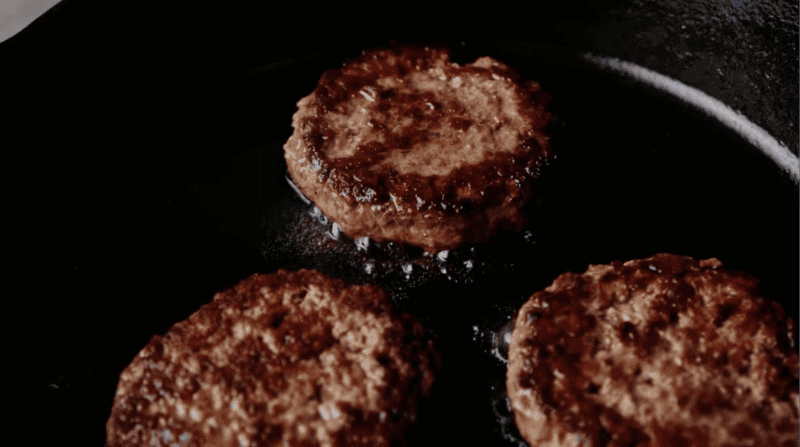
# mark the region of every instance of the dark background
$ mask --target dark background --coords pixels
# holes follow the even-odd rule
[[[228,187],[217,188],[253,149],[265,145],[262,125],[278,140],[289,136],[292,104],[311,89],[323,68],[335,66],[366,48],[388,45],[390,38],[413,43],[446,43],[468,55],[488,54],[548,62],[588,51],[631,61],[696,86],[740,111],[798,154],[798,8],[795,2],[694,1],[690,2],[596,2],[520,9],[485,4],[434,11],[428,6],[388,4],[357,8],[300,4],[282,5],[281,11],[238,5],[169,7],[139,2],[108,3],[66,0],[0,46],[0,78],[7,117],[3,131],[6,219],[9,223],[9,326],[14,371],[27,396],[16,416],[25,422],[38,421],[37,440],[79,440],[84,445],[100,445],[118,374],[149,339],[190,314],[213,294],[255,271],[272,271],[283,265],[275,259],[263,261],[253,229],[235,225],[253,217],[249,207],[234,207],[242,216],[231,215],[226,202],[272,201],[286,190],[279,176],[243,183],[261,191],[244,200]],[[797,297],[797,187],[778,180],[764,191],[739,185],[744,211],[731,212],[730,219],[746,219],[755,231],[725,236],[747,248],[733,264],[751,270],[776,268],[792,287],[777,291]],[[591,257],[591,250],[562,263],[580,271],[588,264],[639,253],[631,246],[625,251],[604,251],[610,259]],[[766,253],[775,244],[792,246],[779,262],[745,262],[746,253]],[[626,147],[670,146],[669,137],[632,134]],[[638,102],[636,106],[684,110],[657,94]],[[256,170],[283,172],[274,158],[255,158]],[[589,141],[612,154],[616,143],[600,134]],[[687,121],[698,123],[696,133],[714,124],[689,110]],[[692,175],[714,164],[683,165]],[[596,244],[598,252],[616,245],[612,237]],[[633,131],[623,120],[608,133]],[[253,89],[260,78],[277,83],[269,88]],[[621,179],[607,187],[621,190],[631,182]],[[570,228],[591,239],[579,223]],[[706,246],[696,256],[714,256]],[[690,241],[677,244],[690,253]],[[762,222],[759,214],[780,221]],[[775,190],[784,196],[774,204]],[[674,173],[662,172],[665,182]]]

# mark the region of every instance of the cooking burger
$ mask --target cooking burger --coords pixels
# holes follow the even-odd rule
[[[270,275],[256,274],[220,294],[185,320],[174,325],[165,336],[155,336],[121,374],[106,432],[108,447],[137,446],[213,446],[217,447],[318,445],[323,446],[388,446],[403,439],[404,430],[417,416],[417,396],[427,395],[433,382],[431,359],[434,349],[419,323],[409,315],[394,311],[383,290],[375,286],[350,285],[309,270],[291,272],[281,270]]]
[[[289,173],[297,187],[329,218],[340,225],[344,233],[355,239],[363,237],[418,246],[430,252],[452,249],[463,243],[483,241],[502,228],[519,229],[523,223],[520,209],[533,194],[533,183],[540,175],[542,166],[552,157],[549,141],[543,130],[552,119],[547,107],[550,98],[535,81],[520,82],[513,69],[487,56],[462,66],[449,61],[449,53],[444,49],[408,46],[367,52],[338,69],[325,72],[314,92],[299,101],[293,120],[294,132],[284,147]]]
[[[551,286],[534,294],[519,310],[510,342],[506,388],[520,433],[533,446],[796,446],[798,442],[798,356],[794,339],[794,322],[784,317],[781,306],[757,295],[757,281],[748,275],[724,269],[716,258],[699,261],[686,257],[662,254],[645,259],[590,266],[585,274],[566,273],[558,277]]]

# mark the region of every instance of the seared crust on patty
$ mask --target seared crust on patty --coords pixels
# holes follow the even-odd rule
[[[517,74],[507,66],[486,56],[464,66],[449,62],[449,53],[442,49],[405,47],[398,49],[372,51],[338,69],[325,72],[313,93],[298,102],[298,110],[293,119],[294,133],[284,147],[290,175],[301,191],[352,238],[367,236],[375,240],[408,243],[433,252],[488,238],[500,227],[518,228],[523,224],[519,209],[531,197],[531,181],[539,177],[542,165],[551,157],[549,141],[543,131],[552,118],[547,109],[549,98],[534,81],[519,85]]]
[[[214,300],[171,328],[165,336],[155,336],[122,373],[107,429],[108,446],[212,446],[320,445],[324,446],[385,445],[402,438],[406,426],[416,417],[416,396],[428,393],[433,380],[430,361],[433,348],[418,322],[408,315],[396,315],[382,290],[374,286],[350,285],[309,270],[289,272],[281,270],[269,275],[255,274],[230,289],[215,295]]]
[[[793,341],[794,321],[784,318],[781,306],[758,296],[756,279],[744,274],[723,269],[716,258],[698,262],[688,257],[660,254],[647,259],[590,266],[585,274],[564,273],[549,287],[533,295],[519,310],[510,342],[507,390],[520,432],[532,446],[755,446],[766,445],[786,447],[798,445],[798,355]]]

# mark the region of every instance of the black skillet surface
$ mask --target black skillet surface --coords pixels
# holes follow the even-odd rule
[[[520,233],[499,234],[493,241],[452,251],[446,258],[386,245],[360,250],[344,235],[333,241],[330,223],[323,225],[287,184],[281,146],[291,133],[290,120],[297,100],[311,92],[321,72],[357,55],[366,44],[346,44],[334,50],[286,46],[260,61],[251,51],[243,68],[220,73],[177,43],[150,54],[156,40],[117,39],[107,46],[97,44],[116,24],[112,17],[98,28],[80,26],[67,45],[47,40],[52,48],[20,39],[5,54],[31,65],[16,67],[25,88],[47,80],[19,112],[28,121],[21,188],[43,185],[45,190],[19,202],[27,250],[17,259],[29,306],[21,320],[34,324],[38,334],[21,353],[24,381],[32,389],[24,410],[43,416],[48,428],[35,433],[43,445],[67,439],[100,446],[119,373],[155,333],[163,333],[223,289],[253,273],[310,266],[355,282],[374,282],[387,286],[397,304],[416,314],[433,331],[444,360],[433,398],[410,437],[415,445],[453,444],[512,445],[519,443],[505,403],[502,329],[524,299],[565,271],[583,272],[589,264],[644,257],[660,252],[719,258],[725,266],[760,276],[762,294],[783,303],[789,315],[798,315],[798,188],[756,149],[703,113],[656,90],[584,62],[576,51],[550,46],[522,47],[481,39],[451,40],[455,61],[463,63],[488,54],[516,68],[523,78],[537,79],[553,97],[552,110],[557,114],[553,143],[558,154],[542,184],[541,203],[527,208],[530,224]],[[137,55],[131,65],[128,57],[106,58],[107,50]],[[33,31],[56,25],[52,19],[34,24]],[[34,56],[18,56],[32,47]]]

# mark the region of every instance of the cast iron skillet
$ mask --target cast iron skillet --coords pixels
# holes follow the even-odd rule
[[[517,445],[520,441],[505,398],[505,354],[502,334],[517,308],[532,293],[548,285],[563,271],[583,272],[589,264],[646,257],[663,251],[699,258],[717,257],[729,268],[746,271],[762,279],[761,293],[782,303],[790,316],[797,314],[798,188],[768,159],[735,134],[701,112],[649,87],[596,67],[576,55],[487,53],[517,69],[523,78],[536,79],[553,96],[552,109],[558,118],[551,133],[558,158],[550,165],[542,184],[541,203],[526,207],[529,223],[522,232],[498,234],[494,240],[453,250],[445,256],[383,244],[361,249],[343,234],[335,240],[333,226],[302,201],[287,182],[281,147],[292,131],[289,124],[295,101],[311,92],[320,73],[355,54],[342,52],[262,67],[246,74],[243,81],[253,104],[271,104],[269,111],[247,123],[258,138],[232,159],[217,179],[194,180],[185,196],[155,197],[140,206],[147,215],[134,218],[152,222],[146,230],[152,259],[139,253],[137,261],[151,264],[134,277],[94,265],[72,276],[73,287],[95,288],[99,282],[139,304],[121,307],[115,300],[97,318],[109,333],[105,347],[87,365],[93,369],[91,382],[71,385],[77,389],[89,387],[99,396],[91,420],[100,440],[119,372],[154,333],[164,333],[171,324],[186,317],[218,291],[256,271],[311,268],[354,282],[385,285],[398,305],[417,315],[433,331],[444,360],[432,401],[423,408],[424,416],[408,436],[416,446],[472,441],[488,445]],[[455,46],[454,60],[465,64],[484,52]],[[87,390],[60,397],[65,410]],[[51,378],[52,391],[59,387],[58,378]],[[192,237],[180,234],[193,227]]]
[[[542,182],[541,203],[526,208],[530,224],[519,233],[502,233],[488,243],[465,247],[439,256],[387,245],[360,250],[344,235],[333,241],[332,224],[323,222],[288,186],[281,148],[291,132],[290,121],[297,101],[313,89],[321,73],[358,54],[364,46],[344,46],[334,51],[298,52],[278,61],[250,65],[245,75],[191,83],[190,95],[174,97],[172,88],[184,82],[154,68],[111,67],[116,70],[135,70],[121,85],[98,76],[96,82],[115,91],[126,105],[153,85],[161,86],[147,114],[127,110],[124,124],[106,132],[96,125],[83,132],[84,121],[66,114],[45,121],[64,124],[48,140],[43,178],[49,195],[35,200],[41,235],[54,235],[36,248],[28,285],[34,292],[36,323],[44,337],[33,345],[32,381],[34,409],[52,424],[36,436],[50,440],[78,439],[85,445],[101,445],[119,374],[153,334],[164,334],[172,324],[187,317],[217,292],[254,273],[306,267],[355,282],[371,282],[386,286],[396,304],[417,315],[433,332],[443,359],[434,394],[409,437],[412,445],[458,444],[513,445],[520,443],[505,401],[503,331],[521,302],[565,271],[584,272],[589,264],[646,257],[659,252],[720,259],[725,266],[761,277],[761,294],[782,303],[789,315],[798,315],[798,186],[749,143],[702,112],[662,92],[586,62],[578,53],[542,46],[522,51],[480,40],[451,42],[455,61],[465,63],[487,54],[517,69],[522,78],[536,79],[553,97],[552,108],[558,119],[552,129],[556,158]],[[102,124],[111,124],[120,107],[96,93],[88,98]],[[231,114],[206,120],[191,109],[206,98]],[[56,151],[59,140],[86,144],[91,150]],[[73,89],[59,86],[56,99],[85,100]],[[225,120],[225,139],[205,131],[218,123]],[[103,170],[86,167],[99,158]],[[67,78],[73,82],[84,78],[82,71]],[[159,138],[153,128],[167,132]]]

